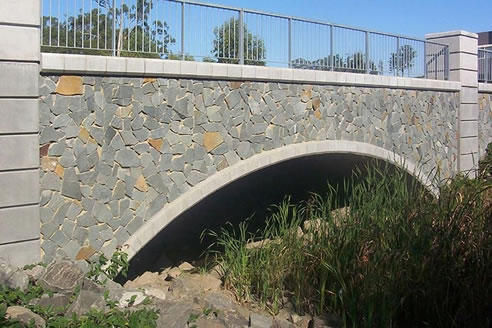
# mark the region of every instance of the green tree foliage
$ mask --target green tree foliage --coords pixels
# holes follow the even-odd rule
[[[204,62],[232,63],[239,64],[239,47],[240,33],[239,20],[235,18],[231,18],[220,26],[214,27],[214,35],[212,56],[216,58],[205,57]],[[244,64],[249,65],[266,66],[266,52],[264,40],[250,32],[246,24],[243,25],[244,32]]]
[[[312,61],[301,58],[296,59],[291,62],[291,67],[294,68],[310,69],[323,70],[331,70],[332,66],[334,71],[360,73],[366,73],[366,64],[365,55],[361,52],[356,52],[345,57],[338,54],[334,55],[332,60],[332,56],[328,56],[318,59]],[[378,67],[373,61],[369,60],[369,70],[370,74],[378,74]]]
[[[149,15],[153,5],[151,0],[137,1],[137,5],[129,6],[122,0],[121,8],[112,9],[112,1],[102,0],[95,0],[99,7],[84,13],[80,12],[77,16],[70,16],[64,20],[60,20],[56,17],[43,16],[42,23],[43,42],[42,51],[47,52],[70,53],[97,55],[112,55],[114,46],[118,56],[135,57],[160,58],[165,54],[170,54],[169,46],[175,43],[175,39],[169,34],[169,26],[165,21],[159,20],[149,21]],[[113,26],[117,27],[114,34],[115,41],[113,45]]]
[[[417,53],[411,45],[404,45],[399,48],[399,51],[395,53],[391,53],[389,61],[389,71],[395,75],[404,76],[406,70],[408,77],[410,74],[410,69],[414,66]]]

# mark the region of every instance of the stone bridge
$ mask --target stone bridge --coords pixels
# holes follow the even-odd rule
[[[492,139],[491,86],[476,83],[476,35],[468,32],[452,32],[427,36],[451,44],[451,82],[345,73],[150,59],[122,58],[39,53],[39,44],[10,50],[0,46],[0,111],[3,115],[0,126],[0,256],[17,265],[64,256],[79,260],[95,250],[110,254],[120,245],[126,245],[131,258],[176,217],[215,191],[249,174],[291,159],[321,154],[350,154],[375,158],[403,166],[421,182],[428,185],[427,176],[437,172],[444,178],[474,168],[486,145]],[[18,33],[21,41],[40,31],[37,13],[18,26],[9,24],[10,17],[0,17],[0,35]],[[469,61],[470,47],[475,49],[475,61]]]

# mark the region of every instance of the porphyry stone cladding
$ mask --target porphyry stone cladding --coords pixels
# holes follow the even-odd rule
[[[478,139],[479,155],[482,159],[486,153],[487,145],[492,142],[492,93],[478,93],[478,100],[479,111],[478,120]]]
[[[83,245],[109,254],[121,245],[160,209],[218,171],[263,152],[290,144],[319,140],[349,140],[369,143],[394,152],[415,163],[421,163],[425,173],[438,168],[446,176],[451,175],[456,169],[456,112],[459,102],[458,93],[396,89],[253,82],[244,82],[84,76],[76,77],[43,76],[40,81],[41,231],[43,261],[49,261],[56,255],[66,255],[74,260]]]

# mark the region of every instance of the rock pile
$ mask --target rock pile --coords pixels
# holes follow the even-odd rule
[[[333,321],[307,316],[300,317],[287,307],[274,317],[265,312],[237,303],[232,293],[223,289],[217,268],[207,272],[202,272],[187,262],[175,267],[169,267],[160,272],[146,272],[132,281],[127,281],[123,286],[113,281],[105,279],[104,285],[88,278],[78,265],[68,260],[56,260],[46,267],[39,265],[24,269],[18,269],[7,264],[0,264],[0,285],[26,290],[31,282],[52,291],[30,301],[30,305],[38,305],[46,308],[50,307],[56,312],[68,315],[75,313],[79,315],[87,313],[92,309],[109,311],[108,301],[123,309],[137,309],[145,306],[159,310],[157,327],[176,328],[194,327],[201,328],[237,328],[250,327],[259,328],[334,327]],[[6,312],[6,317],[16,319],[26,325],[33,319],[36,327],[45,327],[46,323],[42,317],[21,306],[9,306]],[[153,302],[145,302],[148,298]]]

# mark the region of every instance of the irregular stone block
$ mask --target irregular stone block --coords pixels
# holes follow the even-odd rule
[[[84,276],[84,274],[78,266],[73,263],[69,261],[58,261],[54,262],[48,266],[45,273],[39,281],[41,285],[45,288],[62,293],[67,294],[72,294],[76,287],[80,285]]]
[[[62,95],[70,96],[73,95],[82,95],[83,93],[83,87],[82,78],[79,76],[61,76],[58,81],[55,92]]]

